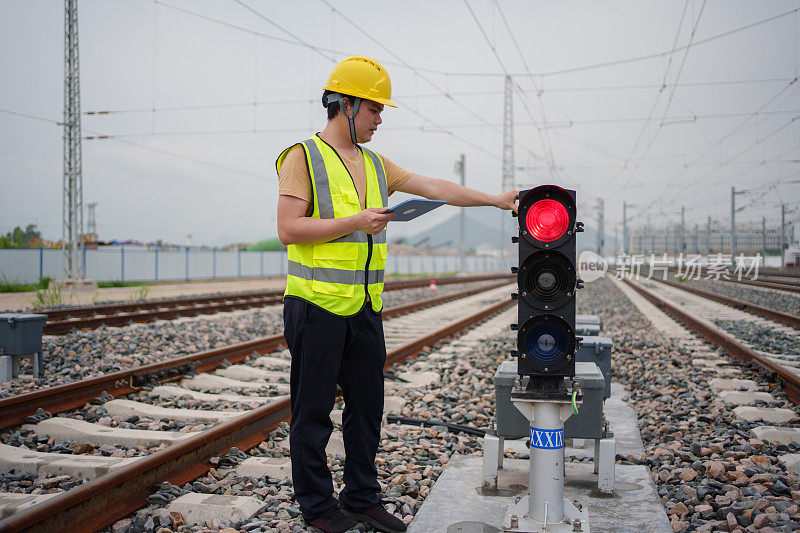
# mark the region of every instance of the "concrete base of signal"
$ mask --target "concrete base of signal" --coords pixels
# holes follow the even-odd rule
[[[498,477],[498,490],[482,491],[482,457],[454,455],[439,478],[409,527],[408,533],[423,533],[433,531],[453,533],[485,533],[501,531],[507,507],[528,492],[529,472],[529,460],[506,459]],[[637,465],[617,465],[615,489],[611,495],[602,495],[597,490],[597,478],[591,463],[566,463],[564,497],[569,500],[576,500],[587,507],[591,532],[645,531],[655,533],[673,531],[646,467]]]
[[[483,457],[454,455],[451,459],[409,526],[408,533],[425,533],[431,531],[440,531],[450,533],[488,533],[501,531],[507,507],[529,492],[530,462],[526,459],[504,459],[503,468],[498,471],[498,489],[489,491],[483,490]],[[644,465],[616,465],[614,490],[611,495],[602,494],[597,490],[598,480],[591,462],[573,462],[565,463],[564,499],[575,500],[588,507],[591,533],[625,531],[672,532],[672,528],[648,470]],[[643,450],[635,413],[626,402],[628,393],[620,383],[612,383],[611,397],[604,402],[604,413],[614,434],[617,454],[640,456]],[[573,446],[565,447],[565,457],[579,459],[593,456],[593,446],[572,442]],[[528,452],[524,439],[514,441],[506,440],[504,450],[512,449],[519,457]]]

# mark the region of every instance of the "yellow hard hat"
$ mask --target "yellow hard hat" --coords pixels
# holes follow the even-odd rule
[[[324,89],[342,94],[373,101],[393,107],[398,106],[391,101],[391,82],[388,74],[381,64],[373,59],[363,56],[351,56],[338,63],[331,73]]]

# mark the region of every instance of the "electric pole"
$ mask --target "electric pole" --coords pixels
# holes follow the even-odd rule
[[[711,218],[709,215],[707,218],[707,225],[706,242],[707,256],[710,256],[711,252]]]
[[[603,255],[604,241],[604,201],[602,198],[598,198],[598,208],[599,212],[598,219],[597,251],[597,254],[601,256]]]
[[[784,234],[785,226],[785,220],[786,208],[785,204],[781,204],[781,213],[780,236],[780,244],[779,248],[780,258],[780,267],[783,268],[785,267],[785,255],[784,251],[785,239],[785,232]]]
[[[622,246],[622,254],[625,255],[628,249],[627,230],[627,202],[623,200],[623,222],[622,241],[623,239]]]
[[[82,255],[78,250],[82,246],[83,234],[82,167],[81,150],[80,99],[77,0],[65,0],[65,65],[64,110],[63,183],[63,210],[62,245],[65,277],[70,280],[82,280],[85,274]]]
[[[502,170],[502,188],[501,192],[506,192],[515,188],[514,167],[514,145],[513,122],[513,82],[510,75],[505,75],[504,96],[503,135]],[[501,254],[503,248],[509,241],[505,229],[507,214],[501,210],[501,237],[500,241],[501,245]]]
[[[731,265],[735,265],[736,236],[735,233],[735,187],[731,187]]]
[[[686,251],[685,232],[685,208],[683,205],[681,208],[681,226],[680,233],[681,231],[680,240],[680,252],[682,253]]]
[[[766,234],[766,218],[762,217],[762,254],[762,261],[765,261],[767,253]]]
[[[96,239],[97,232],[96,219],[96,207],[98,204],[98,202],[92,202],[87,205],[88,212],[87,215],[87,235],[94,235]]]
[[[460,260],[459,261],[460,267],[459,269],[462,273],[466,271],[465,242],[465,207],[460,207],[460,228],[459,251]],[[465,154],[461,154],[459,159],[456,163],[456,168],[457,172],[460,176],[460,182],[461,186],[465,186]]]

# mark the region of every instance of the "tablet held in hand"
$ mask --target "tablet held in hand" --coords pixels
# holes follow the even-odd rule
[[[409,199],[398,204],[392,207],[385,212],[390,213],[396,213],[396,217],[391,221],[409,221],[414,219],[446,203],[446,201],[425,199]]]

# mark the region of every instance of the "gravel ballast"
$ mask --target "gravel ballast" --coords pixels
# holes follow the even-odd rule
[[[740,420],[708,385],[710,373],[692,365],[693,352],[653,328],[644,316],[609,280],[597,280],[579,293],[578,313],[601,315],[605,328],[603,335],[613,338],[614,377],[630,388],[629,402],[636,412],[646,452],[641,456],[616,457],[619,462],[647,465],[675,531],[791,531],[800,528],[800,478],[785,469],[779,457],[800,451],[798,444],[776,445],[757,439],[751,430],[760,424]],[[178,532],[305,531],[289,481],[239,477],[232,468],[248,456],[289,457],[283,443],[289,431],[285,424],[257,447],[247,451],[234,451],[215,460],[215,469],[199,479],[182,487],[163,485],[151,499],[151,505],[108,529],[115,533],[146,532]],[[391,393],[407,400],[400,414],[409,418],[432,419],[479,428],[488,427],[494,414],[494,387],[491,379],[497,366],[515,346],[515,335],[509,331],[484,340],[476,346],[458,353],[438,348],[393,368],[395,373],[407,370],[435,371],[440,377],[439,383],[416,389],[399,389]],[[406,522],[411,521],[453,453],[480,454],[481,438],[447,431],[443,426],[424,428],[395,424],[383,425],[377,463],[384,504]],[[252,519],[236,523],[187,524],[166,512],[164,505],[186,491],[251,496],[264,501],[267,507]],[[778,406],[800,411],[787,401],[776,382],[736,363],[745,378],[757,381],[760,390],[776,396]],[[330,459],[336,490],[340,490],[344,459],[337,455]],[[178,398],[174,407],[213,408]],[[128,398],[148,402],[149,392],[144,390]],[[236,328],[236,317],[227,318],[227,328]],[[5,487],[15,487],[18,482],[4,477]],[[86,412],[87,417],[102,417],[102,411]],[[192,335],[180,342],[198,342]],[[280,316],[274,317],[276,328],[280,327]],[[33,480],[21,480],[29,487]]]

